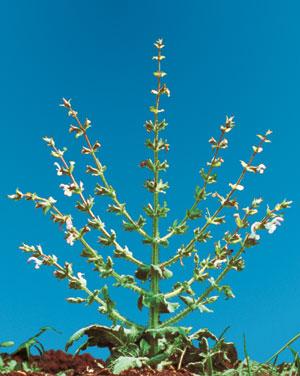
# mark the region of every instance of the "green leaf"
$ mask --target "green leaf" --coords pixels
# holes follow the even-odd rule
[[[168,215],[166,214],[171,210],[167,207],[167,203],[165,200],[162,207],[160,204],[157,207],[157,216],[163,218],[164,218]]]
[[[77,297],[70,297],[65,299],[67,300],[66,301],[72,304],[77,304],[86,303],[87,300],[85,298]]]
[[[163,294],[160,294],[154,295],[150,293],[146,296],[142,296],[142,304],[147,307],[149,308],[153,306],[158,306],[159,312],[162,313],[171,313],[175,311],[179,306],[179,304],[178,303],[174,303],[168,302],[165,298]]]
[[[106,187],[101,186],[98,184],[97,183],[95,190],[95,195],[106,196],[108,196],[112,198],[115,198],[115,192],[112,186]]]
[[[194,295],[195,293],[190,286],[187,281],[183,282],[176,282],[173,287],[173,290],[181,288],[183,292],[185,292],[190,295]]]
[[[123,258],[132,257],[132,252],[130,251],[129,250],[127,246],[123,247],[125,248],[116,248],[114,251],[114,257],[119,258]]]
[[[203,337],[204,338],[209,338],[215,341],[218,341],[218,338],[213,334],[206,328],[202,328],[204,329],[201,329],[192,334],[189,338],[192,340],[196,340],[201,341]]]
[[[124,202],[123,204],[115,205],[109,204],[108,207],[107,211],[111,213],[116,213],[114,214],[120,215],[124,214],[126,204]]]
[[[145,281],[149,279],[151,271],[151,266],[146,265],[138,268],[135,272],[135,274],[136,278],[141,279],[139,280]]]
[[[161,78],[165,76],[166,76],[167,73],[162,71],[156,71],[152,74],[156,77]]]
[[[141,360],[139,358],[126,356],[121,356],[114,361],[111,366],[112,373],[117,375],[126,370],[133,368],[141,368],[143,364]]]
[[[218,288],[219,291],[224,293],[226,297],[226,299],[235,298],[235,296],[233,292],[231,287],[228,285],[223,285]]]
[[[209,239],[212,238],[211,233],[210,235],[210,231],[209,231],[202,233],[202,230],[200,228],[196,228],[194,231],[194,236],[196,241],[201,242],[205,242]]]
[[[155,149],[154,143],[149,139],[146,139],[145,144],[145,146],[154,151]]]
[[[141,351],[141,355],[143,356],[147,356],[149,354],[151,347],[151,346],[144,338],[140,341],[139,346]]]
[[[155,216],[155,211],[152,205],[150,203],[145,207],[143,209],[148,216],[152,218],[153,217]]]
[[[100,237],[99,236],[98,241],[105,246],[109,246],[113,244],[114,244],[114,243],[116,239],[116,234],[114,230],[111,230],[111,234],[107,237]]]
[[[191,330],[193,328],[189,327],[166,326],[164,327],[157,328],[151,329],[146,329],[146,331],[145,332],[150,334],[152,338],[161,338],[165,337],[169,340],[170,339],[178,336],[179,335],[183,336],[187,336]]]
[[[38,333],[31,337],[26,341],[19,345],[19,346],[13,354],[14,355],[20,355],[25,358],[24,359],[28,360],[31,354],[30,353],[31,347],[36,346],[36,344],[40,344],[40,342],[36,339],[45,332],[51,330],[60,333],[59,331],[54,328],[50,326],[43,326],[45,327],[41,327]]]
[[[216,183],[217,179],[217,175],[216,173],[214,174],[209,174],[205,173],[204,169],[203,168],[200,170],[200,174],[206,184],[211,184]]]
[[[219,217],[213,217],[215,218],[208,216],[204,217],[206,218],[207,222],[213,225],[219,225],[225,223],[225,216]]]
[[[192,220],[202,217],[202,211],[198,208],[195,208],[187,210],[186,214],[188,218]]]
[[[127,221],[123,220],[123,227],[125,231],[135,231],[142,228],[146,223],[146,219],[144,217],[140,216],[137,221],[133,223],[129,222],[125,222]]]
[[[135,285],[135,280],[133,276],[129,275],[121,275],[117,282],[114,283],[113,286],[117,287],[121,286],[125,287],[129,287],[129,288],[134,285]]]
[[[206,193],[205,188],[202,188],[198,186],[196,186],[195,191],[195,200],[198,201],[202,200],[206,198]]]
[[[97,269],[100,273],[102,278],[104,278],[108,277],[112,274],[113,270],[113,261],[111,257],[109,256],[108,255],[106,262],[107,263],[102,263],[99,265],[97,265]]]
[[[157,206],[156,211],[150,203],[147,206],[143,208],[146,214],[150,217],[159,217],[163,218],[167,217],[167,213],[171,210],[167,207],[167,203],[165,200],[162,207],[159,203]]]
[[[180,223],[178,223],[178,220],[175,220],[172,225],[173,226],[170,226],[168,230],[169,232],[173,232],[175,234],[184,234],[188,229],[188,225],[187,227],[186,222]]]
[[[163,120],[156,125],[157,131],[159,131],[164,130],[167,126],[168,124],[165,119]]]
[[[166,268],[163,268],[162,271],[162,275],[163,279],[168,279],[173,277],[173,272],[170,270]]]
[[[169,167],[169,165],[167,161],[166,160],[162,162],[158,161],[157,160],[157,164],[156,166],[157,170],[162,171],[166,171]]]
[[[88,339],[80,349],[77,353],[82,350],[84,350],[91,346],[103,347],[107,347],[110,349],[117,346],[124,345],[126,341],[126,337],[124,331],[121,327],[115,327],[111,328],[106,326],[96,325],[90,325],[90,326],[82,328],[74,333],[69,339],[66,344],[65,348],[66,352],[73,344],[84,336],[88,336]]]
[[[9,347],[14,346],[15,343],[12,341],[6,341],[1,343],[0,342],[0,347]]]
[[[99,295],[100,292],[101,291],[97,289],[93,291],[92,295],[90,295],[85,299],[87,304],[88,305],[92,304],[95,300],[98,295]]]
[[[151,264],[151,270],[155,271],[161,279],[163,276],[162,269],[157,265]]]
[[[234,216],[236,224],[238,227],[239,228],[243,228],[247,227],[248,224],[246,220],[243,220],[241,219],[239,214],[237,213],[235,213]]]
[[[154,180],[146,180],[144,184],[145,187],[149,192],[154,193],[167,193],[165,192],[169,187],[168,183],[163,182],[161,178],[156,184]]]

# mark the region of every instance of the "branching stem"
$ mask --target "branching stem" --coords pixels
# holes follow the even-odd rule
[[[264,142],[265,136],[260,142],[257,147],[253,152],[247,164],[243,169],[235,185],[234,186],[227,195],[224,200],[224,201],[211,217],[209,218],[197,234],[197,236],[203,235],[206,230],[210,225],[215,218],[216,218],[226,205],[226,204],[230,199],[236,190],[236,186],[240,184],[244,177],[247,171],[247,167],[250,166],[259,149]],[[160,267],[166,267],[171,264],[172,264],[182,257],[178,254],[177,254],[168,260],[160,264]],[[193,247],[197,240],[195,236],[188,244],[184,249],[184,253],[187,255],[191,250],[192,252]]]

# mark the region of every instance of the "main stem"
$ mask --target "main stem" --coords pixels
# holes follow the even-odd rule
[[[157,210],[159,203],[159,199],[158,194],[160,194],[156,191],[157,183],[158,185],[159,172],[157,168],[158,156],[158,151],[157,147],[158,143],[158,116],[159,102],[160,96],[159,92],[161,88],[161,81],[160,77],[157,77],[157,84],[156,107],[155,105],[156,111],[154,114],[154,131],[155,135],[154,142],[155,147],[154,150],[154,166],[156,166],[154,172],[154,185],[155,189],[154,194],[154,212],[155,214],[153,218],[153,234],[152,257],[152,265],[159,265],[159,246],[158,242],[159,234],[159,218],[157,215]],[[150,309],[150,328],[154,329],[159,326],[159,308],[157,304],[153,304]],[[158,272],[152,269],[151,274],[151,291],[153,295],[157,295],[159,292],[159,277]],[[158,48],[158,72],[160,72],[160,58],[161,52],[160,48]],[[153,350],[156,354],[157,343],[153,343]]]

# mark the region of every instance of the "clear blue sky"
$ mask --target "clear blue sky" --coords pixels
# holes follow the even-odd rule
[[[66,209],[71,210],[72,200],[66,200],[57,186],[63,181],[55,174],[54,162],[41,138],[46,135],[54,137],[59,145],[69,147],[69,160],[82,160],[79,144],[67,133],[69,120],[62,108],[58,107],[61,97],[71,97],[75,106],[94,123],[90,135],[102,142],[101,158],[109,166],[108,177],[135,217],[151,198],[142,187],[146,174],[138,166],[139,161],[146,158],[144,121],[149,118],[148,106],[152,104],[150,89],[154,86],[153,41],[162,36],[165,40],[167,82],[172,95],[164,104],[169,125],[166,135],[171,145],[169,159],[171,167],[167,176],[170,186],[168,201],[172,209],[166,224],[170,223],[191,204],[195,185],[200,183],[199,169],[210,158],[209,137],[218,135],[218,128],[226,114],[235,114],[237,126],[230,136],[230,148],[223,153],[225,164],[220,173],[220,192],[224,194],[227,184],[236,178],[240,170],[240,159],[246,160],[258,133],[270,128],[274,131],[271,144],[266,147],[259,160],[268,166],[265,175],[246,178],[245,189],[240,196],[241,206],[247,206],[252,197],[262,196],[271,206],[285,197],[296,202],[287,213],[284,225],[271,236],[265,235],[259,246],[246,253],[246,270],[242,273],[234,273],[226,280],[232,284],[237,299],[228,301],[220,299],[213,314],[194,314],[182,324],[209,328],[217,334],[230,324],[227,339],[236,343],[242,358],[242,335],[246,334],[249,352],[252,358],[263,361],[300,330],[300,298],[299,275],[300,258],[298,241],[299,183],[298,153],[299,149],[300,53],[299,1],[184,1],[62,1],[16,1],[2,2],[0,8],[1,57],[0,61],[1,151],[2,182],[1,187],[1,295],[0,324],[1,340],[23,341],[44,325],[51,325],[61,330],[63,335],[49,334],[44,337],[45,347],[62,348],[69,335],[81,327],[94,323],[108,323],[97,313],[96,306],[86,308],[68,304],[64,299],[74,295],[65,284],[54,279],[49,268],[34,270],[17,248],[23,242],[43,245],[45,249],[65,260],[73,261],[76,269],[88,272],[88,267],[79,258],[80,248],[66,245],[61,231],[28,202],[16,203],[7,200],[5,196],[17,187],[57,198]],[[132,296],[119,289],[113,295],[118,296],[119,308],[133,318],[139,319],[134,300],[128,303]],[[124,234],[124,242],[147,260],[150,250],[142,248],[138,237]],[[118,220],[107,213],[105,217],[107,226],[118,228]],[[92,190],[95,180],[85,179],[87,191]],[[178,275],[188,278],[190,271],[178,269]],[[95,288],[103,283],[94,277],[90,280]],[[98,210],[104,211],[100,201]],[[293,347],[300,349],[299,343]]]

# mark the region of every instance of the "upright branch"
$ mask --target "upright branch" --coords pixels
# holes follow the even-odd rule
[[[233,120],[233,116],[229,117],[226,116],[225,124],[220,126],[220,135],[218,140],[215,140],[212,136],[209,140],[209,144],[210,143],[214,151],[213,156],[210,162],[207,162],[208,167],[208,171],[206,173],[203,167],[200,171],[201,177],[203,178],[204,182],[202,187],[197,186],[195,192],[194,202],[190,208],[186,212],[185,216],[180,221],[176,220],[170,228],[168,233],[162,237],[162,241],[166,241],[170,238],[175,234],[183,234],[188,230],[187,223],[188,220],[194,220],[202,217],[202,211],[198,207],[199,203],[207,198],[207,185],[211,184],[216,183],[217,174],[215,173],[213,174],[214,169],[221,166],[224,161],[222,157],[219,157],[219,153],[221,149],[226,149],[228,146],[228,141],[225,137],[226,134],[232,130],[235,124]]]
[[[60,225],[65,225],[66,229],[65,234],[65,238],[68,245],[73,246],[75,242],[79,242],[82,244],[83,248],[81,256],[86,258],[88,262],[94,266],[94,271],[99,272],[101,278],[106,278],[111,277],[115,279],[115,286],[117,287],[121,286],[125,288],[130,289],[140,295],[146,295],[148,292],[137,285],[135,278],[129,275],[121,275],[114,270],[114,264],[112,259],[109,255],[105,261],[102,255],[100,255],[96,249],[95,250],[86,239],[85,235],[91,231],[90,227],[87,224],[80,229],[77,229],[70,215],[63,214],[56,204],[56,200],[52,197],[44,198],[34,193],[29,192],[23,193],[18,189],[14,196],[13,194],[15,200],[19,200],[23,198],[28,201],[32,201],[35,203],[35,207],[42,210],[44,214],[50,213],[52,221]]]
[[[62,267],[58,262],[58,259],[56,255],[45,255],[42,248],[40,245],[36,246],[31,246],[24,244],[19,248],[24,252],[31,255],[28,259],[28,262],[33,262],[35,265],[35,269],[39,269],[42,265],[53,266],[57,269],[53,273],[57,279],[61,280],[65,279],[68,280],[70,289],[81,290],[85,292],[88,296],[87,298],[83,298],[79,297],[75,298],[67,298],[67,302],[77,304],[84,303],[89,305],[95,302],[99,304],[98,312],[108,316],[113,322],[119,321],[126,325],[136,327],[142,329],[143,327],[134,323],[121,314],[115,309],[115,305],[108,295],[107,286],[105,286],[101,289],[92,291],[88,288],[86,279],[84,277],[84,273],[78,272],[76,277],[74,274],[72,264],[66,261]],[[98,296],[102,294],[102,298]]]
[[[62,166],[57,162],[55,162],[57,169],[57,175],[61,176],[65,175],[70,177],[71,184],[61,184],[60,186],[63,190],[65,195],[69,197],[75,194],[79,195],[81,202],[77,202],[76,207],[79,210],[86,213],[90,216],[89,225],[93,228],[101,232],[103,236],[99,237],[99,241],[102,245],[109,246],[111,245],[115,247],[115,255],[118,257],[122,257],[130,261],[139,266],[145,265],[140,261],[132,256],[132,254],[126,247],[122,247],[118,242],[116,236],[116,232],[112,229],[110,234],[105,228],[105,223],[93,212],[94,198],[90,196],[91,197],[86,198],[83,192],[84,190],[83,183],[77,181],[74,175],[75,163],[74,161],[67,162],[64,157],[65,149],[62,150],[56,147],[53,138],[43,137],[48,146],[52,148],[52,152],[51,153],[53,157],[60,159]]]
[[[101,196],[109,196],[115,204],[108,206],[108,212],[114,213],[118,215],[123,215],[129,222],[123,221],[124,230],[137,231],[144,239],[149,239],[150,237],[143,228],[145,221],[142,217],[135,221],[126,209],[126,203],[121,203],[113,186],[108,181],[105,174],[107,167],[103,165],[97,155],[98,152],[101,145],[99,141],[92,143],[89,138],[87,131],[91,126],[91,122],[89,119],[85,119],[84,124],[80,119],[76,110],[72,107],[71,100],[67,100],[63,97],[63,102],[61,106],[65,107],[68,111],[68,115],[76,121],[76,125],[70,125],[69,132],[74,133],[76,138],[83,136],[87,146],[83,146],[81,152],[85,155],[91,155],[94,162],[95,166],[87,165],[86,173],[87,173],[100,178],[103,185],[97,184],[95,191],[95,194]]]
[[[266,230],[270,233],[273,233],[283,220],[281,211],[290,207],[291,201],[284,201],[278,204],[271,211],[268,207],[265,216],[260,221],[252,223],[251,232],[246,233],[243,239],[239,239],[240,247],[236,253],[231,257],[227,258],[225,267],[216,279],[212,278],[209,279],[210,286],[196,299],[190,298],[186,298],[182,299],[187,306],[186,308],[161,324],[160,327],[167,327],[181,320],[191,312],[198,309],[202,312],[213,312],[207,308],[206,305],[215,302],[218,297],[216,296],[209,297],[210,293],[215,290],[222,291],[229,297],[234,297],[232,292],[230,286],[220,286],[220,283],[228,273],[231,270],[241,271],[244,267],[244,262],[241,256],[245,251],[246,248],[250,248],[257,245],[260,237],[256,232],[260,230]],[[245,226],[249,214],[256,213],[255,206],[252,205],[250,208],[246,208],[246,214],[243,222]],[[238,227],[243,224],[237,218]],[[256,205],[256,200],[254,200],[254,205]]]
[[[154,44],[157,49],[157,56],[152,57],[157,61],[157,69],[154,73],[154,75],[157,79],[157,87],[150,92],[155,96],[155,105],[150,106],[150,110],[153,114],[154,119],[146,122],[146,131],[154,133],[154,140],[146,140],[146,146],[153,150],[153,154],[154,160],[149,159],[141,162],[141,167],[147,167],[153,172],[154,178],[145,182],[145,186],[149,191],[153,193],[153,207],[149,204],[146,213],[152,217],[152,238],[150,241],[152,248],[152,256],[151,260],[153,267],[150,274],[151,284],[151,293],[154,297],[159,294],[159,273],[156,267],[159,263],[159,247],[160,243],[159,234],[159,217],[164,215],[165,213],[162,215],[159,199],[159,194],[164,193],[168,186],[168,184],[162,181],[159,177],[159,170],[165,170],[168,166],[167,161],[161,162],[159,159],[159,151],[164,150],[169,151],[169,146],[166,141],[161,140],[159,137],[159,132],[167,126],[165,120],[159,122],[159,114],[165,111],[160,106],[160,102],[161,96],[165,94],[169,96],[170,92],[166,85],[162,85],[161,80],[167,74],[161,70],[161,61],[165,58],[162,54],[162,50],[164,46],[161,38]],[[159,324],[159,308],[157,304],[151,304],[150,309],[150,313],[149,324],[150,328],[155,329]]]
[[[205,230],[211,225],[219,225],[225,222],[225,217],[217,217],[225,207],[229,207],[233,208],[238,206],[237,201],[231,198],[236,191],[240,191],[244,189],[244,187],[241,183],[247,172],[259,173],[263,173],[264,169],[266,168],[265,165],[261,164],[257,166],[252,166],[252,163],[256,155],[263,150],[262,146],[264,142],[269,142],[268,136],[272,133],[269,129],[264,135],[259,135],[260,141],[257,146],[253,146],[253,151],[247,163],[242,161],[241,162],[243,168],[240,175],[237,180],[235,184],[229,183],[230,190],[225,197],[224,197],[217,193],[213,196],[218,198],[220,202],[219,208],[215,211],[213,215],[207,215],[205,224],[200,228],[196,228],[194,231],[194,236],[186,246],[181,248],[177,251],[176,255],[164,262],[160,264],[161,267],[165,267],[175,262],[183,257],[189,256],[193,250],[196,242],[206,242],[211,236],[210,232]]]
[[[263,199],[259,198],[253,200],[250,207],[244,208],[245,213],[242,219],[239,214],[235,212],[234,216],[236,224],[235,230],[232,232],[226,231],[223,238],[225,243],[222,246],[220,241],[215,242],[215,255],[212,259],[210,255],[199,263],[199,257],[196,253],[194,258],[195,266],[193,273],[193,277],[182,283],[177,283],[172,291],[166,294],[165,297],[168,298],[174,297],[183,292],[185,292],[191,295],[195,295],[194,291],[190,288],[195,281],[202,282],[209,279],[208,269],[220,269],[224,263],[228,263],[229,257],[233,251],[233,250],[229,248],[236,244],[242,243],[241,231],[248,226],[248,217],[257,214],[259,205],[262,203]],[[230,289],[223,289],[227,298],[234,297]],[[239,267],[235,270],[241,271],[244,266],[243,260],[239,260]]]

